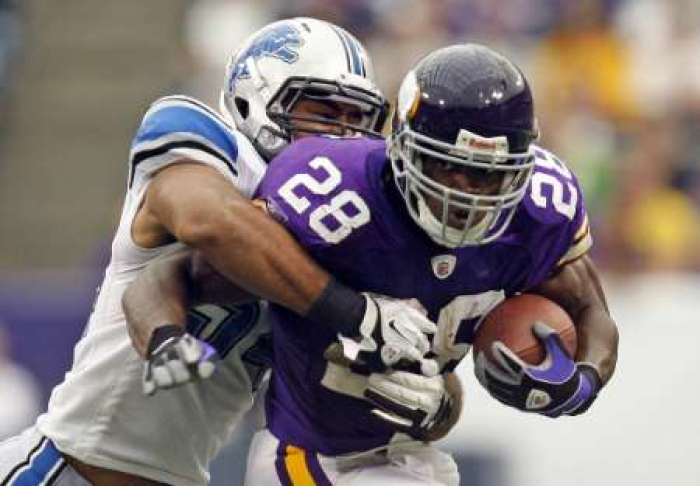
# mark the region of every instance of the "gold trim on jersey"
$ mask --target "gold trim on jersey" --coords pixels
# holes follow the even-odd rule
[[[291,482],[293,486],[318,486],[312,475],[306,460],[306,455],[303,449],[288,444],[285,451],[285,467]]]
[[[557,268],[559,268],[569,263],[570,263],[584,255],[592,246],[592,237],[590,233],[590,228],[587,214],[586,214],[579,228],[574,236],[572,244],[567,252],[557,263]]]

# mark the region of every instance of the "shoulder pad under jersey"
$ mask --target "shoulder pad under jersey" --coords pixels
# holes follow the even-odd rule
[[[184,96],[168,96],[160,99],[153,103],[144,116],[132,142],[130,154],[130,164],[129,187],[133,185],[135,177],[150,175],[176,159],[188,158],[216,166],[225,173],[235,177],[238,173],[237,161],[238,153],[238,144],[234,129],[215,111],[194,99]]]

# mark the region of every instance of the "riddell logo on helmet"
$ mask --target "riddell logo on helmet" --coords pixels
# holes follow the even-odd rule
[[[465,149],[469,149],[483,152],[496,153],[500,152],[504,153],[508,153],[508,143],[505,136],[499,136],[490,138],[480,136],[462,128],[457,137],[455,144],[458,147]]]
[[[493,151],[497,148],[496,143],[482,140],[471,139],[469,142],[469,146],[472,148],[484,150],[489,150]]]

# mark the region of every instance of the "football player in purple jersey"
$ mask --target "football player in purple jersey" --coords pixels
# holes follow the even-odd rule
[[[376,373],[376,363],[362,355],[363,343],[314,324],[312,320],[273,304],[273,373],[266,403],[267,429],[257,433],[250,451],[246,485],[348,484],[460,484],[453,459],[428,444],[435,436],[435,425],[455,422],[454,393],[446,392],[455,367],[466,354],[480,319],[504,298],[524,291],[542,294],[564,306],[576,324],[580,344],[573,358],[564,352],[559,337],[544,325],[534,330],[549,352],[541,366],[528,366],[504,346],[496,351],[497,365],[480,358],[475,372],[494,398],[519,410],[555,417],[586,412],[615,370],[618,332],[610,316],[596,268],[587,253],[592,243],[584,202],[576,178],[559,158],[533,143],[538,136],[530,87],[520,70],[506,58],[484,46],[467,44],[438,49],[424,58],[406,75],[400,89],[393,129],[388,142],[363,138],[310,137],[292,144],[273,161],[257,193],[270,215],[282,224],[320,265],[346,284],[374,295],[389,295],[409,303],[439,325],[428,354],[439,362],[439,375],[408,373],[398,365],[387,373]],[[163,282],[139,287],[144,294],[166,298],[172,309],[159,309],[156,319],[164,320],[186,305],[188,295],[202,295],[202,286],[223,280],[215,276],[198,280],[186,269],[184,278],[169,280],[178,292],[162,292]],[[183,256],[179,268],[192,268],[192,258]]]

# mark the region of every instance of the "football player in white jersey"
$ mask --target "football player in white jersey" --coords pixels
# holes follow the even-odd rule
[[[191,372],[205,376],[212,372],[206,361],[216,352],[223,361],[210,379],[149,397],[142,392],[142,361],[131,344],[121,304],[123,291],[151,260],[186,245],[199,251],[220,273],[251,292],[357,339],[364,357],[384,366],[397,357],[420,356],[427,344],[422,332],[434,330],[431,322],[407,308],[403,310],[343,286],[314,264],[281,227],[248,202],[266,169],[266,160],[298,135],[321,132],[339,135],[380,132],[386,115],[386,101],[374,85],[371,65],[365,50],[353,36],[332,24],[304,17],[273,23],[252,35],[229,63],[222,98],[223,117],[198,101],[178,95],[156,101],[145,115],[132,144],[126,198],[112,248],[112,257],[84,335],[76,346],[73,367],[52,393],[48,409],[32,428],[0,445],[0,482],[3,486],[37,484],[109,486],[167,484],[190,486],[208,482],[208,465],[244,412],[251,408],[253,393],[265,362],[265,306],[256,302],[238,308],[212,307],[198,309],[192,316],[187,334],[167,326],[150,339],[153,354],[168,349],[163,356],[196,357]],[[164,367],[154,369],[148,392],[175,384],[181,377]]]

